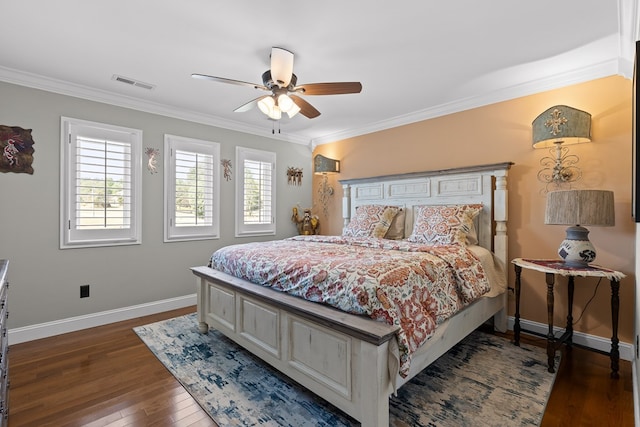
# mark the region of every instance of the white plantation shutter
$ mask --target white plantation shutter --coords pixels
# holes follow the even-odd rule
[[[128,229],[131,224],[131,169],[132,156],[130,144],[114,141],[85,138],[78,136],[76,141],[75,208],[71,215],[75,214],[76,228],[80,230],[103,229]]]
[[[236,156],[237,169],[236,206],[236,236],[257,235],[268,235],[275,234],[275,179],[274,175],[276,158],[275,153],[241,147],[237,147]]]
[[[61,248],[132,244],[140,243],[141,239],[140,227],[141,151],[142,132],[138,130],[62,117],[61,151],[62,155],[61,180],[62,184],[61,205]]]
[[[272,195],[271,191],[272,177],[272,164],[267,162],[244,159],[244,191],[243,198],[244,202],[243,211],[244,224],[270,224],[272,219],[271,207],[272,205]]]
[[[179,150],[175,150],[174,153],[176,166],[175,183],[176,188],[181,190],[175,196],[174,212],[180,212],[175,218],[175,226],[200,226],[211,225],[213,218],[213,190],[212,186],[213,178],[213,156],[209,155]]]
[[[218,143],[170,135],[165,135],[165,217],[165,241],[204,239],[219,238],[219,166],[220,160]]]

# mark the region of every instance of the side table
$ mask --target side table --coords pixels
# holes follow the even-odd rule
[[[565,341],[568,346],[572,346],[573,330],[573,322],[572,311],[575,277],[596,277],[607,278],[610,282],[612,295],[611,300],[612,332],[610,357],[611,361],[611,378],[619,378],[619,341],[617,336],[619,311],[619,288],[620,280],[626,276],[622,273],[592,264],[585,267],[576,267],[568,266],[561,260],[550,260],[517,258],[512,260],[515,267],[516,278],[515,287],[515,297],[516,303],[514,329],[514,344],[520,346],[520,310],[521,272],[523,268],[544,272],[547,286],[547,301],[548,323],[547,345],[548,367],[548,372],[554,373],[555,352]],[[561,337],[556,338],[553,332],[554,286],[556,275],[566,276],[568,280],[568,310],[566,330]]]

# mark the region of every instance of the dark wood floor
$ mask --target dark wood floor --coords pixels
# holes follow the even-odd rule
[[[192,312],[196,309],[192,307],[77,332],[10,346],[10,427],[33,426],[216,426],[206,414],[147,348],[132,330],[134,326],[141,325]],[[634,426],[631,364],[621,360],[620,380],[609,379],[609,360],[607,356],[579,348],[575,348],[563,355],[562,362],[541,426]],[[523,337],[523,341],[543,346],[543,339]]]

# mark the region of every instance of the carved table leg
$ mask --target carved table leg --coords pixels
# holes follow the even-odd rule
[[[619,281],[615,280],[610,280],[612,294],[611,299],[612,326],[611,351],[610,355],[611,363],[611,378],[619,379],[619,365],[618,328],[619,306]]]
[[[554,299],[554,295],[553,291],[554,287],[554,273],[545,273],[547,288],[547,298],[548,320],[547,350],[548,362],[548,372],[553,373],[555,372],[554,366],[555,358],[555,339],[553,331],[553,321]]]
[[[573,319],[572,314],[574,291],[574,277],[569,275],[568,280],[568,310],[566,330],[567,337],[566,344],[570,349],[572,345],[573,331]]]
[[[519,265],[515,265],[515,272],[516,276],[515,287],[515,316],[514,325],[514,343],[516,346],[520,346],[520,333],[521,329],[520,322],[520,303],[521,281],[521,273],[522,269]]]

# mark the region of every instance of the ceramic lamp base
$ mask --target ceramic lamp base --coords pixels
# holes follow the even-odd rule
[[[566,234],[566,238],[561,244],[558,250],[558,254],[564,261],[569,266],[583,267],[594,261],[596,257],[595,247],[591,243],[588,238],[589,231],[585,228],[580,226],[567,227]]]

